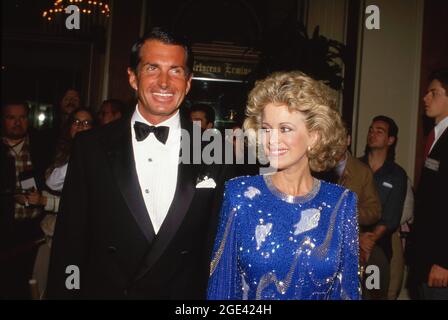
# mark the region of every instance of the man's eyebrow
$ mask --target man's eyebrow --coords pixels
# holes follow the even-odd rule
[[[157,63],[145,62],[147,63],[143,63],[142,66],[146,66],[149,65],[154,66],[158,66],[158,64]]]
[[[385,128],[381,127],[377,127],[371,126],[370,125],[369,130],[378,130],[385,131]]]
[[[142,67],[149,66],[159,67],[161,65],[157,63],[147,62],[142,64]],[[173,69],[180,68],[183,70],[187,69],[183,66],[181,65],[173,65],[169,67],[171,68],[169,69]]]
[[[182,68],[180,69],[185,70],[185,67],[181,65],[174,65],[169,68],[171,69]]]

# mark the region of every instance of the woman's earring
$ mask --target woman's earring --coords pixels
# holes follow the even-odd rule
[[[307,148],[308,152],[311,152],[311,147],[310,144]]]

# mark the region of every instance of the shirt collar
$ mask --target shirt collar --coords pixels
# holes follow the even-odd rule
[[[388,159],[386,158],[382,166],[376,171],[375,170],[374,176],[377,176],[382,175],[382,172],[387,172],[394,168],[395,164],[396,165],[394,160]],[[364,163],[370,168],[368,160],[368,155],[366,152],[363,157],[359,158],[363,163]]]
[[[435,131],[435,140],[437,140],[443,133],[448,127],[448,117],[446,117],[438,123],[435,127],[434,129]]]
[[[25,144],[29,144],[29,139],[28,134],[27,136],[19,142],[14,145],[10,145],[5,137],[2,137],[1,140],[3,144],[12,150],[17,154],[19,154],[23,148],[23,147]]]
[[[157,126],[155,127],[162,126],[166,126],[170,128],[167,144],[170,144],[170,142],[174,142],[179,134],[181,126],[180,123],[180,117],[179,110],[177,110],[175,114],[168,119],[154,126]],[[142,116],[138,109],[138,105],[137,103],[135,110],[131,119],[132,136],[135,140],[135,135],[133,127],[134,123],[137,121],[144,123],[148,125],[153,126],[153,125]]]
[[[346,151],[346,152],[343,159],[336,165],[335,169],[338,176],[341,177],[345,169],[347,163],[348,157],[348,151]]]

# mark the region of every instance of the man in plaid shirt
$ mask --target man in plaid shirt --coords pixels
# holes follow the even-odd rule
[[[28,106],[23,101],[4,103],[1,112],[1,120],[2,134],[0,142],[0,299],[6,299],[10,298],[25,299],[29,297],[29,290],[28,281],[31,275],[37,249],[36,241],[43,237],[40,225],[42,207],[30,206],[24,193],[33,185],[40,191],[44,186],[44,174],[52,153],[45,147],[49,144],[40,137],[28,131]]]

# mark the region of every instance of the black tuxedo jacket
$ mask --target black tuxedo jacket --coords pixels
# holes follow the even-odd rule
[[[230,176],[229,170],[223,165],[179,164],[176,191],[167,215],[157,235],[155,235],[140,189],[135,166],[131,137],[130,118],[125,118],[100,129],[84,132],[77,136],[68,169],[52,249],[47,290],[47,298],[54,299],[205,299],[211,252],[224,183]],[[66,268],[71,265],[78,266],[80,274],[80,289],[66,289],[66,278],[76,273],[66,273]],[[212,177],[217,183],[216,189],[196,188],[197,181],[205,176]],[[192,124],[181,117],[181,127],[191,133]]]
[[[448,206],[446,202],[447,197],[448,169],[448,129],[446,129],[435,145],[428,156],[429,164],[426,162],[422,171],[415,201],[415,217],[413,235],[414,263],[416,274],[421,280],[426,282],[430,269],[433,264],[437,264],[448,270]]]

